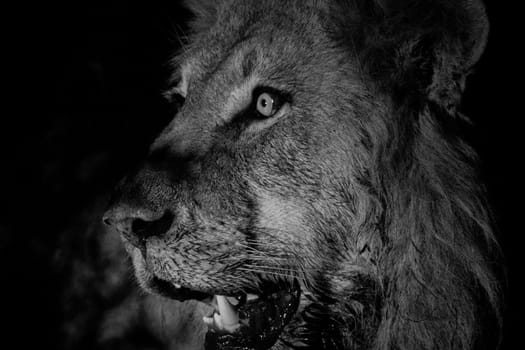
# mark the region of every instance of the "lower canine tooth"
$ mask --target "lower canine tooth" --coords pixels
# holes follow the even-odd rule
[[[218,308],[220,315],[215,314],[214,317],[217,324],[221,323],[219,329],[231,332],[235,331],[239,326],[239,319],[238,314],[233,305],[231,305],[225,296],[219,296],[218,294],[217,299]]]
[[[213,316],[214,322],[215,327],[220,330],[223,330],[224,327],[222,318],[221,317],[219,314],[215,313]]]
[[[231,325],[237,324],[239,320],[237,312],[234,307],[228,300],[225,296],[217,296],[218,309],[224,323],[224,324]]]

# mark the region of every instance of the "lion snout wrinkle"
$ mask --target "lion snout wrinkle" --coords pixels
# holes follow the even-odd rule
[[[181,219],[180,211],[178,208],[187,186],[183,183],[190,181],[195,175],[195,157],[192,153],[183,154],[175,153],[167,146],[153,149],[139,170],[131,174],[122,181],[114,192],[110,205],[103,218],[105,224],[117,230],[125,240],[141,250],[145,249],[146,241],[151,237],[160,237],[167,234],[172,227],[176,227]]]
[[[103,217],[103,222],[117,231],[130,243],[138,248],[143,248],[145,240],[152,236],[162,236],[170,229],[175,219],[175,213],[166,206],[162,204],[167,192],[172,192],[164,182],[164,176],[160,173],[151,169],[151,167],[144,167],[133,176],[126,178],[115,191],[109,206]]]
[[[197,154],[189,151],[183,152],[185,151],[176,152],[167,146],[163,146],[152,150],[146,162],[146,167],[152,169],[156,172],[165,173],[171,183],[176,184],[196,176],[198,168]]]

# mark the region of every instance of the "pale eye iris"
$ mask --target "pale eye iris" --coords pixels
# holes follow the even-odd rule
[[[257,102],[257,111],[262,115],[266,117],[270,117],[271,116],[275,113],[274,108],[274,100],[272,96],[267,93],[263,93],[259,95]]]

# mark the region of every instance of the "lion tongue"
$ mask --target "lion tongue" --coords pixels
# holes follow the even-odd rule
[[[214,313],[213,317],[204,317],[203,319],[206,324],[212,328],[221,331],[232,333],[240,327],[238,313],[234,306],[230,303],[227,297],[218,295],[217,294],[216,299],[219,313]]]

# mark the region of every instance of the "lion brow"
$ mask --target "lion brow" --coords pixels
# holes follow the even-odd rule
[[[244,55],[241,67],[242,67],[242,71],[243,75],[244,78],[248,78],[253,72],[257,62],[257,52],[254,48]]]

